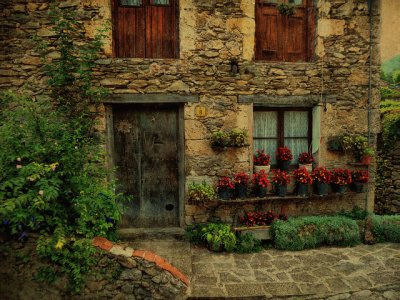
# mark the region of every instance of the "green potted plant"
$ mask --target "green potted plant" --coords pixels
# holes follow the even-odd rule
[[[257,173],[254,173],[252,177],[252,181],[255,193],[258,197],[265,197],[267,193],[268,185],[269,185],[268,174],[264,171],[266,170],[261,170]]]
[[[292,173],[294,177],[296,184],[296,190],[298,195],[302,197],[306,197],[309,193],[309,188],[312,184],[313,180],[311,176],[306,169],[306,168],[302,167],[304,168],[299,168],[293,171]]]
[[[332,183],[334,188],[337,193],[344,193],[346,189],[346,186],[350,184],[352,181],[352,176],[350,171],[346,169],[337,168],[339,169],[335,168],[332,175]]]
[[[225,224],[217,223],[209,223],[202,228],[202,238],[206,241],[208,246],[210,250],[219,252],[225,250],[229,252],[234,251],[236,244],[236,236],[229,226]]]
[[[364,155],[369,155],[367,154],[373,155],[373,150],[372,148],[368,146],[368,139],[365,137],[361,135],[345,135],[343,138],[343,146],[344,150],[351,152],[353,154],[354,158],[357,162],[361,162],[362,159]]]
[[[244,147],[249,145],[248,140],[248,135],[247,130],[243,129],[232,129],[230,133],[229,132],[230,142],[233,147]]]
[[[215,150],[223,150],[230,146],[230,138],[228,133],[221,131],[215,131],[217,132],[213,132],[210,139],[211,143],[211,147]]]
[[[320,167],[316,168],[312,171],[311,176],[315,185],[316,189],[317,195],[322,196],[327,195],[329,191],[329,186],[331,182],[332,178],[332,172],[326,169],[326,167]]]
[[[256,150],[256,152],[253,156],[254,169],[254,173],[258,173],[262,170],[263,170],[268,174],[270,170],[270,164],[269,166],[270,160],[270,155],[269,155],[265,153],[265,149],[260,149],[262,150]]]
[[[281,197],[285,197],[287,192],[287,185],[289,184],[290,180],[288,173],[279,169],[278,170],[274,170],[273,173],[272,181],[274,184],[276,194]]]
[[[245,198],[247,195],[247,189],[249,177],[249,175],[244,172],[240,172],[234,175],[234,179],[235,193],[238,198]]]
[[[369,165],[370,164],[373,157],[375,153],[373,149],[370,147],[366,147],[363,151],[363,153],[361,159],[361,163],[365,165]]]
[[[277,5],[277,9],[281,15],[291,16],[291,15],[295,14],[296,8],[295,10],[295,5],[282,2]]]
[[[212,186],[204,182],[199,184],[194,182],[192,182],[188,187],[188,194],[189,200],[196,202],[203,201],[207,201],[211,200],[215,198],[216,194]]]
[[[278,148],[275,153],[276,155],[276,159],[278,163],[278,165],[280,169],[285,171],[289,169],[291,160],[293,159],[293,156],[291,150],[286,146],[282,147],[278,147]]]

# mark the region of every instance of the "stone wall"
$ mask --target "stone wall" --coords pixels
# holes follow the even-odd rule
[[[278,104],[291,96],[300,96],[292,105],[304,104],[306,98],[312,96],[318,101],[312,105],[322,105],[321,120],[321,141],[317,157],[318,163],[329,167],[346,166],[352,160],[326,151],[326,141],[329,136],[345,133],[367,133],[369,53],[369,21],[367,0],[315,0],[316,17],[315,56],[311,62],[291,63],[254,61],[255,1],[243,0],[218,0],[208,1],[180,0],[180,20],[179,24],[180,46],[180,59],[122,59],[112,57],[111,44],[111,32],[105,46],[103,58],[98,61],[95,71],[97,85],[109,88],[112,94],[197,94],[200,102],[184,104],[185,150],[185,164],[186,181],[205,180],[216,182],[218,176],[251,170],[253,111],[253,103],[241,103],[238,97],[247,95],[274,96]],[[26,90],[35,96],[43,94],[45,79],[39,70],[40,59],[33,49],[32,34],[47,38],[52,36],[46,15],[47,0],[0,0],[2,8],[1,48],[6,50],[1,53],[0,88]],[[62,2],[62,6],[75,8],[86,30],[81,37],[93,35],[94,29],[111,17],[110,0],[89,0],[81,1],[70,0]],[[213,131],[220,129],[230,129],[237,127],[247,129],[250,135],[250,147],[221,152],[216,152],[211,149],[208,138]],[[373,51],[371,112],[372,120],[371,132],[374,138],[379,130],[378,95],[379,63],[378,49],[374,46]],[[373,43],[377,44],[379,35],[379,1],[374,1],[373,14]],[[207,112],[205,117],[196,117],[194,109],[199,104],[205,107]],[[239,69],[238,74],[230,74],[230,63],[233,58],[237,61]],[[100,130],[105,132],[104,107],[99,110]],[[325,102],[321,94],[328,95],[333,101]],[[373,190],[371,189],[369,204],[373,205]],[[188,217],[188,224],[194,220]]]

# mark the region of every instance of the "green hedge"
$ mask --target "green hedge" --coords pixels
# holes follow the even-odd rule
[[[372,231],[374,235],[376,242],[400,242],[400,215],[371,215],[372,223]]]
[[[287,221],[276,220],[272,225],[272,234],[276,248],[284,250],[301,250],[326,245],[348,246],[352,246],[360,243],[359,230],[356,221],[342,216],[313,216],[309,217],[292,218]]]

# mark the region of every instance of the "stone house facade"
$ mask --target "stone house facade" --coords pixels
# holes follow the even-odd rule
[[[186,187],[191,181],[216,183],[220,176],[231,176],[238,171],[251,172],[253,151],[263,145],[273,157],[276,146],[287,144],[296,152],[311,151],[320,167],[366,168],[353,163],[352,157],[327,151],[327,142],[330,137],[346,133],[369,134],[373,143],[379,130],[379,50],[380,0],[296,0],[290,1],[242,0],[68,0],[60,2],[62,7],[75,9],[85,28],[85,36],[92,37],[96,29],[110,19],[114,27],[109,33],[104,52],[95,69],[96,83],[111,90],[98,112],[99,129],[105,136],[110,167],[116,167],[122,190],[134,196],[133,204],[127,208],[124,226],[183,226],[216,218],[230,223],[241,210],[273,210],[293,215],[329,213],[352,209],[355,205],[372,210],[374,203],[373,178],[366,193],[303,198],[295,197],[239,200],[192,203],[187,200]],[[0,0],[2,11],[0,89],[26,90],[34,96],[43,95],[45,79],[40,71],[40,59],[33,49],[32,34],[51,39],[53,35],[47,19],[48,0]],[[250,146],[217,151],[211,149],[209,138],[217,130],[230,130],[235,128],[245,129],[248,133]],[[293,15],[286,15],[277,11],[278,1],[297,5]]]

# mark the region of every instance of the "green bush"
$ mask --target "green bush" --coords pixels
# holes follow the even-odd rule
[[[284,250],[301,250],[325,245],[348,246],[352,246],[360,243],[359,230],[356,222],[348,218],[340,216],[313,216],[307,217],[291,218],[287,221],[276,220],[272,225],[272,234],[276,248]]]
[[[243,234],[238,236],[237,241],[236,247],[234,251],[238,253],[250,253],[259,252],[263,249],[261,245],[261,240],[255,238],[253,234],[249,233],[248,233]]]
[[[202,234],[202,238],[206,241],[211,250],[216,251],[220,251],[218,250],[224,249],[229,252],[235,251],[236,243],[236,237],[235,233],[231,230],[230,226],[225,224],[219,223],[207,223],[201,230]]]
[[[382,215],[384,216],[376,215],[371,216],[372,220],[372,230],[374,237],[377,242],[393,242],[400,243],[400,215]]]

